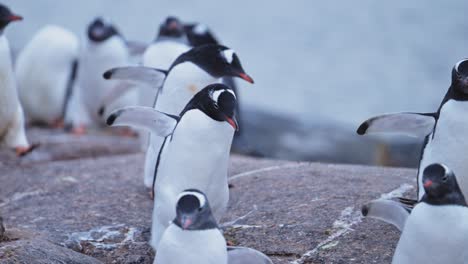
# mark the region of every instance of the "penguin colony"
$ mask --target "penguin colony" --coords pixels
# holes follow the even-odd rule
[[[154,201],[150,244],[157,253],[154,262],[160,264],[241,264],[264,264],[273,262],[262,253],[250,248],[228,246],[219,227],[219,221],[226,210],[229,198],[227,173],[231,144],[235,133],[239,130],[238,115],[238,96],[234,78],[255,83],[242,66],[240,58],[235,51],[219,43],[207,26],[199,23],[185,24],[175,17],[169,17],[161,23],[157,36],[151,44],[145,45],[126,40],[112,23],[102,18],[96,18],[87,27],[85,45],[80,45],[79,38],[69,30],[55,25],[46,25],[35,34],[17,57],[14,70],[8,42],[3,30],[12,22],[23,19],[0,4],[0,140],[5,147],[14,149],[19,157],[30,153],[36,146],[27,142],[24,123],[68,128],[77,134],[85,133],[88,127],[127,127],[136,130],[142,140],[141,145],[146,154],[143,179]],[[464,131],[468,132],[468,123],[462,117],[468,115],[468,60],[462,60],[453,67],[451,85],[439,108],[434,113],[398,113],[381,115],[365,121],[357,130],[358,134],[398,133],[425,139],[416,181],[418,186],[417,201],[403,198],[374,200],[362,207],[363,216],[379,219],[397,227],[402,233],[393,258],[395,264],[418,263],[468,263],[468,252],[465,246],[468,242],[468,218],[466,196],[468,192],[468,164],[461,158],[468,146]]]

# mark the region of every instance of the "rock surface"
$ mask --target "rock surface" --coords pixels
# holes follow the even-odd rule
[[[9,263],[18,260],[29,263],[28,259],[41,263],[152,263],[154,254],[147,243],[151,218],[152,202],[142,183],[142,170],[143,154],[133,152],[138,149],[137,140],[105,136],[84,136],[75,144],[50,144],[56,139],[69,137],[59,133],[53,133],[48,136],[44,133],[42,140],[46,146],[42,151],[56,153],[38,162],[8,162],[0,166],[0,212],[7,230],[18,230],[32,234],[0,242],[0,263]],[[382,195],[412,194],[415,170],[268,160],[232,155],[229,173],[232,185],[229,209],[222,222],[226,237],[235,245],[252,247],[266,253],[277,263],[389,263],[399,234],[395,228],[379,222],[362,218],[360,212],[361,205]],[[68,153],[83,157],[80,159],[64,158]],[[100,144],[100,153],[95,150],[95,144]]]

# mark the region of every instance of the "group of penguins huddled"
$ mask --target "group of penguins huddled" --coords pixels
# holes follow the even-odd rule
[[[2,31],[10,22],[22,20],[4,5],[0,5],[0,131],[3,145],[15,149],[18,155],[25,155],[34,149],[25,136],[25,122],[59,126],[68,126],[76,133],[83,133],[86,126],[132,127],[139,132],[145,153],[144,184],[151,189],[154,202],[150,244],[157,252],[154,262],[160,264],[181,264],[188,263],[211,264],[249,264],[272,263],[270,259],[262,253],[250,248],[228,246],[218,224],[227,207],[229,196],[227,172],[231,145],[234,134],[239,128],[236,90],[233,78],[237,77],[253,84],[253,79],[245,72],[237,54],[231,49],[221,45],[205,25],[197,23],[185,24],[175,17],[168,17],[160,26],[157,38],[149,46],[125,40],[113,24],[101,18],[96,18],[87,28],[85,44],[81,46],[78,38],[70,31],[58,26],[47,25],[37,32],[17,57],[14,71],[8,41]],[[358,128],[358,134],[393,133],[425,138],[417,178],[417,201],[405,198],[377,199],[363,206],[362,212],[364,216],[380,219],[396,226],[402,233],[393,258],[393,264],[422,263],[468,263],[468,210],[465,197],[468,193],[468,163],[463,159],[468,147],[468,121],[464,120],[468,113],[468,60],[462,60],[453,67],[451,86],[436,113],[407,113],[387,114],[369,119]]]

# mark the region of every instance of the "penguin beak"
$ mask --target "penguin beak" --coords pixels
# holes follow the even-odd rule
[[[426,180],[423,184],[424,188],[428,188],[432,186],[433,182],[430,180]]]
[[[226,122],[227,122],[233,127],[235,131],[239,131],[239,126],[237,121],[235,117],[234,116],[232,117],[228,117],[226,114],[225,116]]]
[[[18,15],[13,14],[11,15],[10,15],[8,19],[10,22],[15,21],[19,21],[23,20],[23,17]]]
[[[182,227],[184,230],[188,228],[192,225],[193,221],[191,217],[187,216],[183,216],[180,222],[181,222]]]
[[[239,73],[238,76],[242,79],[252,84],[254,84],[254,80],[248,75],[245,73]]]

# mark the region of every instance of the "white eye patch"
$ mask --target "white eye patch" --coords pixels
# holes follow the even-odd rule
[[[222,51],[223,53],[223,55],[228,63],[231,64],[233,62],[235,51],[231,49],[229,49]]]
[[[208,31],[208,27],[205,25],[200,23],[198,24],[193,28],[193,32],[198,35],[202,35],[206,33]]]
[[[183,196],[190,195],[197,197],[198,200],[200,205],[200,208],[204,207],[206,203],[206,199],[204,195],[198,192],[188,191],[184,192],[183,192],[178,196],[177,201],[179,201]]]
[[[459,71],[458,67],[459,69],[460,64],[467,61],[468,59],[464,59],[458,62],[457,63],[455,66],[455,70],[458,72]]]
[[[218,102],[219,96],[222,94],[220,93],[226,92],[230,92],[234,97],[235,99],[236,97],[236,96],[234,92],[232,90],[228,89],[223,89],[225,90],[220,90],[214,91],[212,95],[212,99],[216,102]]]

